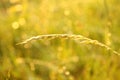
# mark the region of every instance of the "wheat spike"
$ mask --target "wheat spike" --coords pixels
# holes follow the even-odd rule
[[[49,34],[47,35],[41,35],[32,37],[24,41],[17,44],[16,45],[26,44],[27,43],[33,40],[37,40],[41,39],[39,40],[45,39],[49,39],[62,38],[66,39],[66,38],[77,41],[80,41],[80,43],[87,44],[91,44],[100,46],[106,48],[106,49],[111,51],[115,54],[120,55],[119,53],[108,46],[102,43],[97,40],[93,40],[89,38],[85,37],[81,35],[67,34]]]

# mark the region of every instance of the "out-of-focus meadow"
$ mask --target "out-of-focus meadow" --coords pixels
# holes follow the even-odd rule
[[[73,34],[82,35],[91,39],[94,39],[110,47],[114,50],[120,53],[120,0],[0,0],[0,80],[120,80],[120,56],[115,54],[111,51],[103,47],[98,46],[91,44],[84,44],[74,41],[70,39],[66,39],[58,38],[50,40],[46,39],[42,40],[35,40],[28,43],[24,45],[16,45],[16,44],[29,38],[35,36],[45,34]]]

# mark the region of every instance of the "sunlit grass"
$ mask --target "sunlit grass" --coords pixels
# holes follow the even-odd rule
[[[1,0],[0,3],[0,80],[120,80],[119,76],[120,72],[119,63],[120,59],[119,55],[120,51],[120,41],[119,34],[120,36],[119,27],[120,23],[119,15],[120,11],[119,7],[120,1],[118,0],[73,0],[16,0]]]

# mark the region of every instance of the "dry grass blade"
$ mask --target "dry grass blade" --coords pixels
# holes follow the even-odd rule
[[[50,34],[46,35],[41,35],[33,37],[30,38],[22,42],[17,44],[18,45],[25,44],[33,40],[45,39],[49,39],[62,38],[66,39],[67,38],[73,40],[74,40],[77,41],[75,40],[80,41],[80,43],[87,44],[97,45],[105,48],[108,50],[112,51],[114,54],[120,55],[119,53],[108,46],[96,40],[93,40],[89,38],[85,37],[81,35],[65,34]]]

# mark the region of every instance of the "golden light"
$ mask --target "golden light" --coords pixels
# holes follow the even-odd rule
[[[14,29],[18,29],[19,27],[19,26],[18,22],[13,22],[12,25],[13,30]]]
[[[24,18],[20,18],[19,20],[19,24],[22,25],[24,25],[26,22]]]
[[[21,12],[23,10],[23,6],[21,4],[17,4],[17,5],[12,6],[9,8],[8,8],[7,12],[11,14],[18,12]]]
[[[64,13],[65,17],[66,16],[70,15],[70,11],[69,10],[65,10]]]
[[[67,71],[66,70],[65,75],[69,76],[67,75],[70,75],[70,73],[71,72]]]
[[[17,64],[21,64],[25,62],[24,61],[23,58],[19,58],[21,57],[18,58],[15,60]]]
[[[19,4],[15,6],[15,10],[18,11],[18,12],[23,10],[23,6]]]
[[[10,0],[10,3],[16,3],[20,1],[21,0]]]

